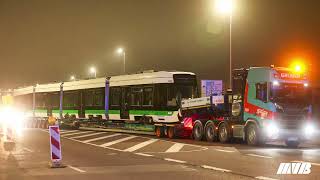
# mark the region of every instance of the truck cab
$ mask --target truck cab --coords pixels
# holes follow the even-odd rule
[[[297,72],[289,68],[269,67],[254,67],[247,69],[238,69],[233,71],[233,88],[232,117],[233,121],[242,126],[239,130],[243,133],[234,130],[233,134],[240,134],[249,144],[254,145],[274,140],[284,140],[288,146],[298,146],[301,141],[312,138],[315,128],[311,118],[312,105],[311,98],[311,92],[306,74],[302,72]]]

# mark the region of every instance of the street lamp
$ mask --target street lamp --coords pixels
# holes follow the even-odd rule
[[[73,74],[70,78],[71,81],[75,81],[75,76]]]
[[[96,78],[96,68],[95,67],[91,67],[90,69],[90,73],[94,75],[94,78]]]
[[[126,72],[126,66],[125,68],[126,64],[126,57],[125,52],[123,48],[118,48],[117,51],[118,54],[123,56],[123,69],[124,75]]]
[[[234,8],[234,0],[215,0],[215,7],[217,11],[221,14],[225,15],[229,15],[229,51],[229,67],[230,75],[229,80],[230,82],[229,87],[232,88],[232,15]]]

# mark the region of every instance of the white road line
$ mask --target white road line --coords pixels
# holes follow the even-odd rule
[[[299,163],[310,163],[311,165],[320,166],[320,164],[318,163],[309,162],[303,161],[292,161],[290,162]]]
[[[271,178],[262,176],[259,176],[255,177],[255,179],[268,180],[279,180],[277,179]]]
[[[34,151],[28,148],[24,147],[23,150],[24,150],[31,153]]]
[[[63,134],[62,137],[76,135],[80,134],[91,133],[88,131],[81,131],[83,132],[78,132],[66,134]]]
[[[103,147],[107,147],[115,144],[120,143],[124,141],[126,141],[134,138],[137,136],[131,136],[127,137],[113,141],[106,143],[105,143],[99,146]]]
[[[72,169],[81,173],[85,173],[86,171],[80,169],[69,165],[68,167]]]
[[[60,132],[60,134],[66,134],[75,132],[79,132],[81,130],[72,130],[68,131]]]
[[[105,139],[112,137],[118,136],[122,134],[112,134],[110,135],[104,136],[96,138],[90,139],[84,141],[80,141],[80,142],[87,143],[100,140]]]
[[[131,152],[135,151],[144,147],[157,141],[159,140],[157,139],[150,139],[150,140],[140,143],[129,148],[123,151]]]
[[[71,137],[76,139],[79,138],[88,137],[101,134],[105,134],[107,132],[97,132],[99,133],[95,133],[84,135],[73,137]]]
[[[164,160],[172,162],[181,163],[186,163],[186,161],[176,160],[177,159],[164,158]]]
[[[170,148],[165,151],[167,152],[178,152],[183,148],[185,144],[179,143],[175,143],[175,144],[170,147]]]
[[[137,155],[149,157],[152,157],[153,155],[142,153],[134,153]]]
[[[236,151],[229,150],[217,149],[216,150],[215,148],[216,151],[225,152],[232,153]]]
[[[210,166],[206,165],[202,165],[201,167],[207,169],[218,171],[225,172],[231,172],[231,170],[224,169]]]
[[[250,156],[263,158],[272,159],[272,157],[270,156],[266,156],[254,154],[245,154],[249,156]]]

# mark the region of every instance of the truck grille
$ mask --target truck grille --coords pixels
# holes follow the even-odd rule
[[[305,120],[305,116],[304,116],[300,114],[299,115],[297,114],[283,114],[280,119],[280,122],[281,128],[286,129],[300,129],[302,127],[303,123]]]

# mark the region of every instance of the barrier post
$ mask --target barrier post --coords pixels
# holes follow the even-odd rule
[[[50,164],[51,168],[59,168],[66,167],[62,165],[62,159],[61,146],[60,135],[60,131],[59,126],[49,126],[50,140],[50,146],[51,162]]]

